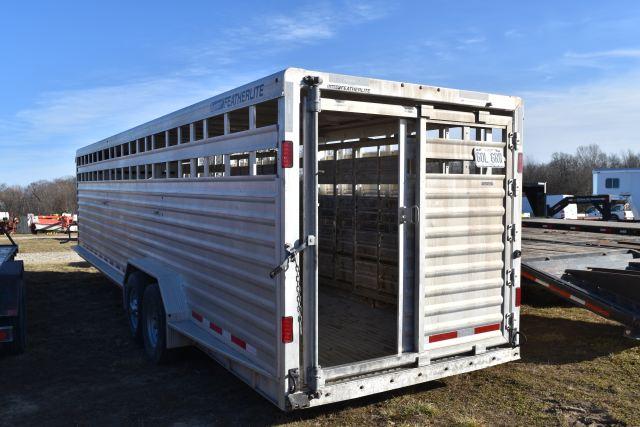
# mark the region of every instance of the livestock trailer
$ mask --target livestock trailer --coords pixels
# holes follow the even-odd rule
[[[196,345],[284,411],[356,398],[492,366],[519,359],[520,239],[523,105],[520,98],[291,68],[185,108],[78,150],[76,156],[79,209],[79,254],[121,287],[132,335],[142,342],[151,361],[164,361],[173,348]]]

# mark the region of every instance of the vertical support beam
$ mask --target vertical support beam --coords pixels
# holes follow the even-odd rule
[[[177,129],[177,145],[183,144],[182,143],[182,130],[181,126],[178,126]]]
[[[191,158],[190,161],[190,174],[191,178],[196,178],[197,176],[197,158]]]
[[[462,129],[462,139],[465,140],[470,140],[470,127],[466,126],[465,125]],[[462,162],[463,170],[463,174],[467,174],[467,176],[470,172],[470,161],[466,160]]]
[[[231,163],[230,154],[225,154],[224,157],[224,176],[226,177],[231,176]]]
[[[156,145],[156,137],[154,133],[152,136],[151,134],[151,149],[154,150],[157,148]]]
[[[425,180],[426,160],[425,156],[427,135],[426,126],[426,120],[422,115],[422,107],[417,120],[416,135],[416,153],[417,157],[415,162],[416,168],[416,204],[419,214],[416,219],[415,228],[415,268],[414,275],[415,279],[414,298],[414,319],[415,323],[414,332],[414,350],[420,354],[425,352],[424,313],[425,292],[424,288],[425,260],[425,247],[427,243],[425,240],[425,222],[422,217],[425,198]],[[441,137],[448,137],[448,130],[441,130]]]
[[[493,141],[493,133],[491,128],[489,128],[485,130],[485,136],[484,140],[489,142]],[[490,175],[492,175],[492,168],[489,167],[485,169],[485,174]]]
[[[224,127],[224,134],[226,135],[230,133],[231,133],[230,126],[230,120],[229,113],[224,113],[223,119]]]
[[[169,178],[171,177],[170,168],[170,162],[165,162],[165,172],[164,176],[165,178]]]
[[[191,123],[189,126],[189,142],[194,142],[195,140],[195,123]]]
[[[300,237],[301,204],[300,191],[300,139],[301,135],[300,128],[301,121],[299,77],[294,74],[293,78],[286,74],[282,81],[284,96],[277,99],[278,113],[278,141],[291,141],[293,145],[293,167],[283,169],[281,158],[282,150],[278,150],[276,164],[278,189],[280,196],[275,205],[279,225],[275,242],[274,265],[278,265],[286,257],[285,244],[294,244]],[[295,268],[291,268],[274,279],[273,285],[276,291],[276,300],[277,318],[284,316],[293,316],[294,339],[292,344],[278,344],[277,349],[277,372],[284,378],[291,369],[298,369],[300,374],[300,386],[305,382],[305,370],[301,357],[302,347],[306,346],[302,331],[302,313],[298,311],[299,304],[298,293],[300,289]],[[284,406],[288,391],[288,381],[280,383],[279,405]],[[281,335],[280,321],[276,335]],[[307,255],[303,254],[298,256],[299,261]]]
[[[207,139],[208,137],[208,123],[207,119],[205,119],[201,122],[203,122],[203,139]]]
[[[177,165],[177,178],[182,178],[183,176],[183,162],[182,160],[178,160]]]
[[[403,342],[404,338],[403,326],[404,320],[404,296],[405,244],[405,229],[407,220],[401,220],[401,212],[407,215],[407,210],[409,207],[405,205],[405,187],[408,181],[405,179],[406,155],[406,145],[407,123],[406,119],[399,119],[396,135],[398,147],[398,240],[398,289],[397,312],[397,354],[402,355],[404,348]]]
[[[317,219],[318,209],[318,165],[317,161],[318,149],[318,119],[320,108],[320,90],[318,84],[321,83],[319,78],[309,76],[304,79],[308,89],[308,94],[303,109],[305,121],[303,138],[304,142],[303,205],[303,238],[316,240],[318,235],[318,223]],[[304,349],[304,364],[307,368],[306,377],[308,387],[312,390],[316,390],[324,386],[318,356],[318,323],[317,319],[318,303],[318,256],[317,245],[309,245],[304,254],[303,283],[303,304],[304,308],[303,333],[305,338]]]
[[[210,167],[210,158],[209,156],[205,156],[204,158],[203,156],[203,177],[209,177],[210,175],[209,171]]]
[[[253,176],[257,175],[257,166],[256,155],[256,151],[251,151],[249,155],[249,176]]]
[[[165,147],[167,147],[171,144],[169,144],[170,139],[170,134],[169,130],[166,130],[165,133]]]
[[[255,105],[251,105],[250,107],[249,105],[249,129],[255,129],[256,127],[256,107]]]

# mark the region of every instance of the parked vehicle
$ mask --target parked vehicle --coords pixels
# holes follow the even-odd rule
[[[18,354],[24,351],[26,343],[26,319],[25,290],[23,282],[23,275],[24,271],[23,262],[15,260],[18,248],[5,226],[4,222],[0,222],[0,236],[6,237],[10,244],[0,245],[0,355],[13,354]]]
[[[613,203],[611,209],[611,220],[623,221],[625,220],[630,221],[634,220],[634,215],[632,210],[629,204],[625,203]],[[585,212],[585,218],[592,219],[602,219],[602,214],[594,207],[589,207]]]
[[[361,397],[520,359],[519,337],[522,104],[520,98],[295,69],[287,69],[80,149],[76,156],[79,206],[79,254],[121,287],[132,336],[142,342],[149,360],[164,362],[174,348],[196,345],[284,411]]]
[[[640,218],[640,207],[636,205],[636,201],[640,201],[640,168],[622,168],[618,169],[594,169],[592,173],[593,175],[593,190],[594,194],[609,194],[625,201],[628,205],[624,211],[631,210],[632,216],[624,212],[617,216],[620,220],[624,215],[624,219],[635,219]]]

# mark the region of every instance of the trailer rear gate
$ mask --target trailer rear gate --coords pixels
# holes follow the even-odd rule
[[[80,254],[122,286],[131,271],[141,270],[158,280],[167,314],[169,348],[194,343],[283,409],[294,409],[362,396],[518,359],[520,214],[521,101],[515,98],[290,69],[78,150]],[[269,271],[286,259],[294,245],[302,254],[291,258],[291,268],[270,279]],[[504,163],[487,166],[479,156],[497,153]]]

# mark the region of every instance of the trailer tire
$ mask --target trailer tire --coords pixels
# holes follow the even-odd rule
[[[144,291],[142,311],[142,333],[145,352],[148,359],[155,364],[162,364],[172,360],[172,352],[166,348],[166,314],[159,287],[157,283],[152,283],[148,285]]]
[[[0,354],[5,355],[16,355],[24,352],[26,345],[26,301],[22,279],[20,279],[20,288],[21,290],[17,316],[3,319],[0,319],[0,326],[9,326],[13,327],[13,342],[5,343],[0,344]]]
[[[129,328],[131,335],[135,341],[141,343],[142,341],[142,304],[145,287],[148,282],[145,275],[139,272],[133,272],[128,278],[124,290],[124,304]]]

